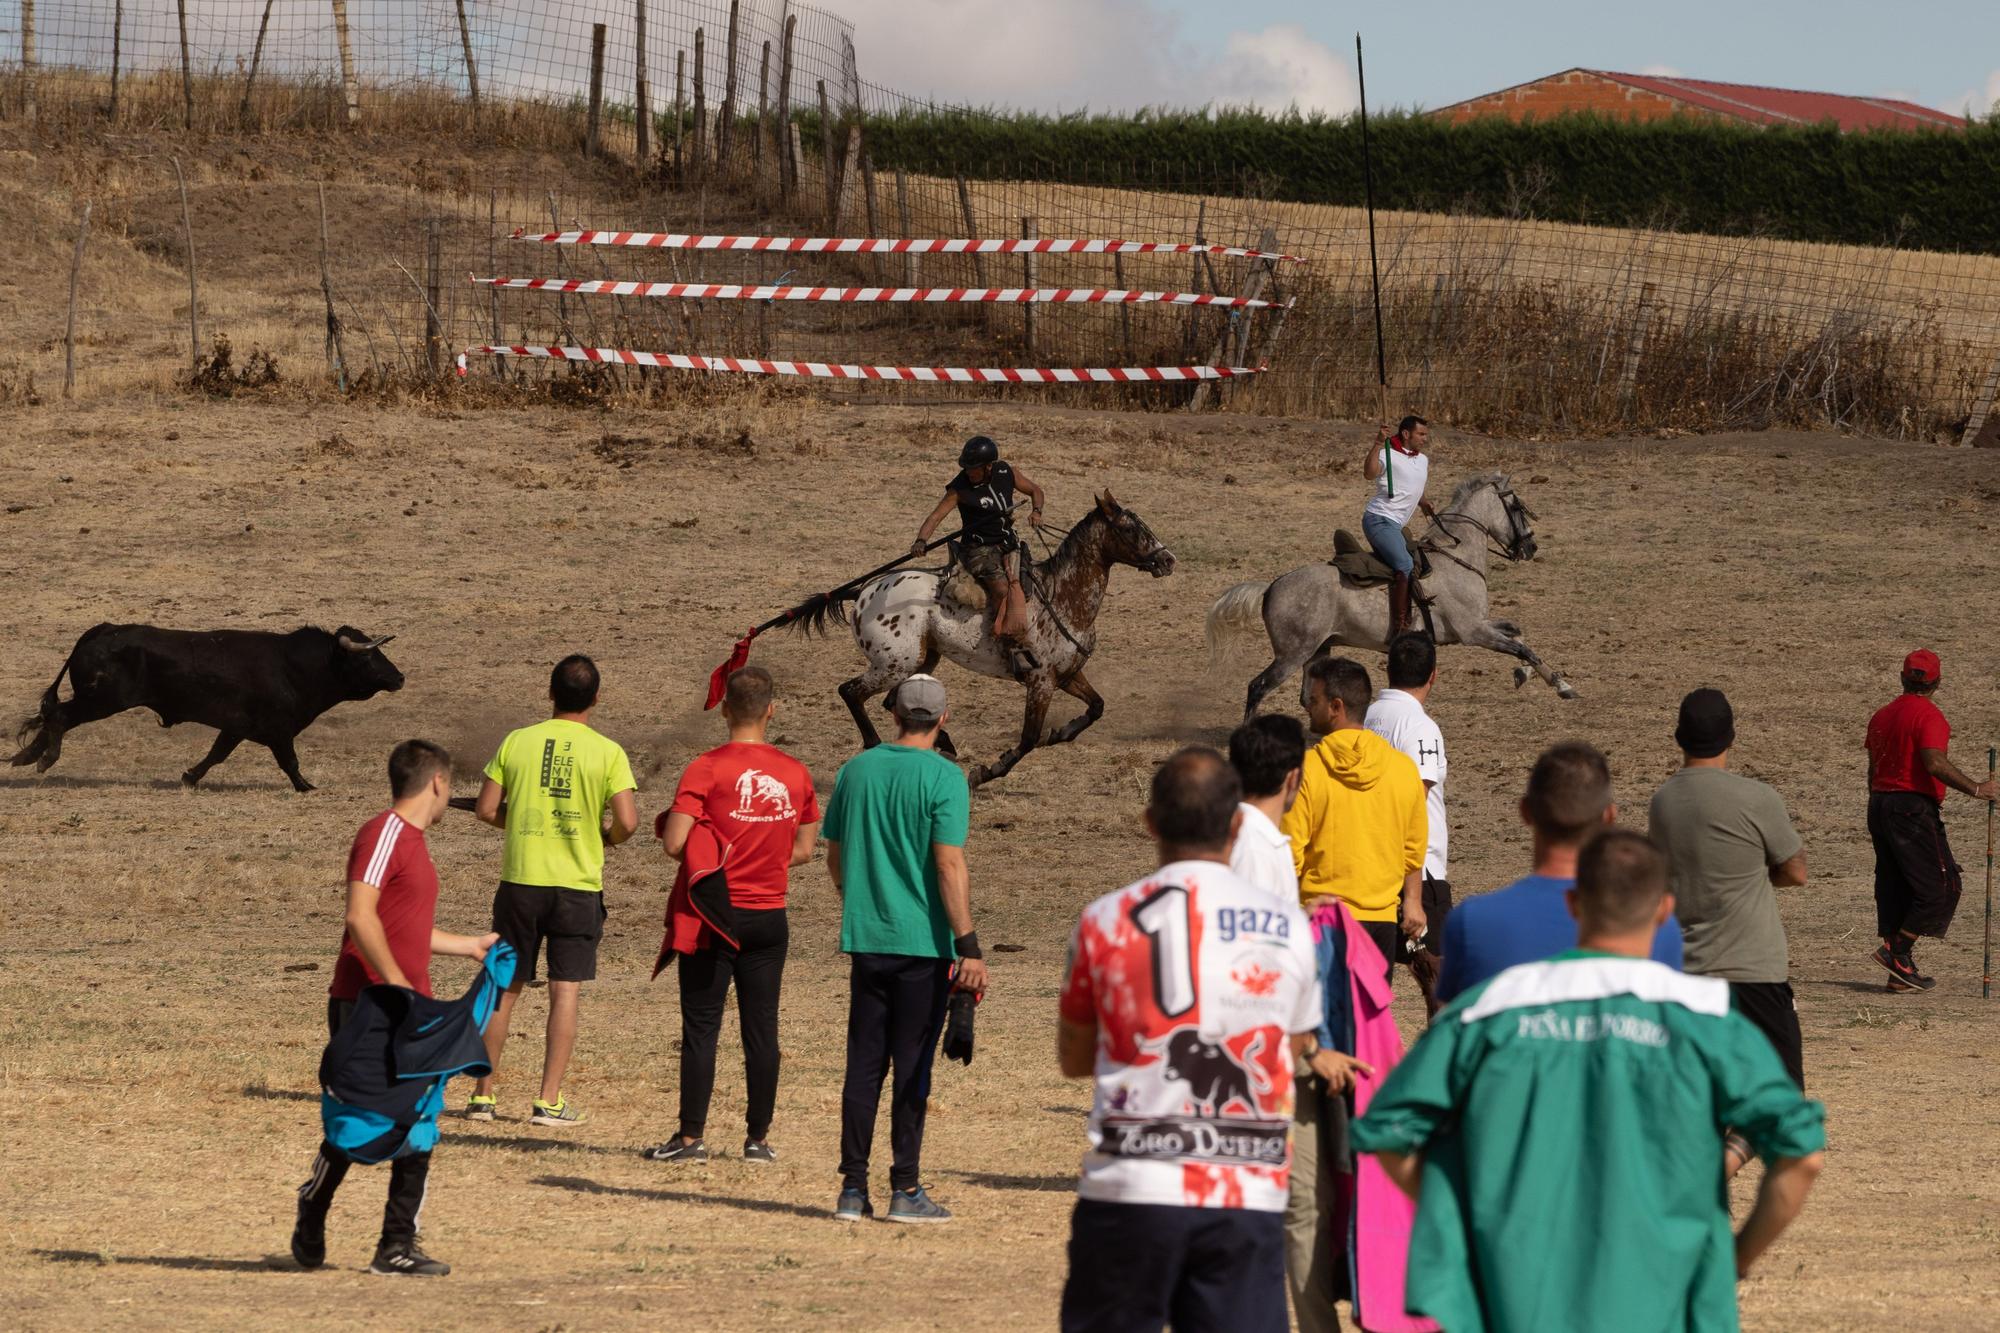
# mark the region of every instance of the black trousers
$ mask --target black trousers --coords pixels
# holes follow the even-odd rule
[[[1733,1006],[1764,1033],[1772,1044],[1793,1081],[1803,1090],[1804,1085],[1802,1034],[1796,1010],[1794,991],[1789,982],[1762,983],[1729,981]]]
[[[748,1138],[764,1140],[773,1118],[780,1063],[778,1023],[781,980],[788,947],[788,923],[785,908],[756,911],[735,910],[740,949],[720,943],[678,959],[682,1023],[679,1135],[695,1140],[703,1137],[715,1079],[717,1043],[728,992],[734,980],[746,1069]]]
[[[841,1117],[841,1171],[845,1187],[867,1190],[870,1156],[883,1081],[893,1066],[891,1105],[892,1188],[908,1191],[919,1184],[921,1148],[933,1062],[951,988],[949,959],[859,953],[851,955],[850,1006]]]
[[[1075,1206],[1068,1249],[1069,1271],[1059,1310],[1062,1333],[1157,1333],[1167,1325],[1177,1333],[1284,1333],[1290,1326],[1286,1308],[1283,1213],[1226,1208],[1208,1208],[1079,1200]]]
[[[426,1193],[431,1154],[426,1152],[395,1159],[391,1164],[390,1183],[380,1240],[383,1246],[414,1241],[419,1229],[421,1210]],[[317,1213],[323,1220],[352,1163],[340,1149],[323,1140],[314,1159],[311,1174],[298,1191],[301,1207]],[[329,999],[328,1008],[329,1036],[335,1035],[352,1011],[354,1001]]]
[[[1898,932],[1944,938],[1953,917],[1962,891],[1961,872],[1949,849],[1938,803],[1921,794],[1908,792],[1875,792],[1868,798],[1867,823],[1875,853],[1875,893],[1879,936],[1893,940]]]

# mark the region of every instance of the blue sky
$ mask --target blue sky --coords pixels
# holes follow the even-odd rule
[[[1282,107],[1290,102],[1340,113],[1353,107],[1353,37],[1358,25],[1367,45],[1370,105],[1439,106],[1578,65],[1874,96],[1895,95],[1948,111],[1983,113],[2000,98],[2000,0],[1918,0],[1899,9],[1880,0],[1674,0],[1645,4],[1598,0],[1535,0],[1358,5],[1309,0],[1007,0],[999,23],[991,0],[823,0],[852,21],[864,79],[946,101],[1061,109],[1121,109],[1150,104],[1198,105],[1218,100]]]

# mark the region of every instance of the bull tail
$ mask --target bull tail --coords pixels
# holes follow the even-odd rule
[[[828,623],[844,626],[848,623],[850,605],[859,599],[860,587],[851,585],[824,593],[816,594],[786,611],[781,618],[781,628],[798,631],[808,636],[828,633]]]
[[[1205,621],[1205,635],[1210,671],[1217,667],[1222,653],[1236,637],[1248,635],[1261,625],[1264,599],[1269,587],[1269,583],[1250,581],[1234,585],[1219,596],[1210,608]]]
[[[15,741],[23,749],[10,761],[17,766],[32,762],[40,755],[44,742],[36,734],[44,732],[56,723],[56,711],[59,705],[59,689],[63,679],[70,671],[75,652],[74,647],[41,698],[36,712],[22,719],[16,730]]]

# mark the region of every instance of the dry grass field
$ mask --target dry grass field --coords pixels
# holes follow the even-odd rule
[[[404,691],[334,711],[300,739],[314,794],[294,795],[263,751],[247,746],[192,793],[174,780],[210,737],[132,713],[75,732],[52,773],[0,770],[0,1146],[12,1210],[0,1248],[0,1283],[14,1327],[1018,1328],[1052,1323],[1087,1090],[1053,1068],[1054,1000],[1064,941],[1078,907],[1150,866],[1137,816],[1150,767],[1180,742],[1224,739],[1256,660],[1204,679],[1201,614],[1222,587],[1314,558],[1361,504],[1360,429],[1247,417],[1183,418],[996,406],[910,407],[767,393],[666,410],[375,408],[278,394],[214,403],[140,389],[10,414],[0,466],[0,704],[27,712],[82,629],[105,619],[201,628],[353,623],[396,639]],[[334,1213],[329,1270],[305,1275],[284,1256],[293,1196],[317,1137],[315,1074],[349,838],[384,801],[383,756],[410,734],[449,744],[472,774],[505,729],[539,717],[548,663],[572,648],[595,653],[607,676],[599,724],[632,750],[649,821],[685,760],[721,733],[699,706],[706,672],[747,624],[899,549],[972,430],[990,430],[1049,489],[1051,517],[1074,519],[1103,485],[1145,516],[1181,560],[1170,580],[1115,577],[1093,677],[1110,705],[1097,729],[975,795],[970,856],[982,938],[1021,949],[996,956],[974,1064],[939,1067],[925,1176],[958,1221],[933,1230],[832,1224],[845,985],[834,899],[819,863],[796,873],[775,1168],[736,1159],[740,1048],[725,1029],[709,1167],[677,1170],[636,1155],[673,1128],[678,1013],[672,981],[647,982],[669,875],[649,840],[614,851],[607,872],[611,926],[569,1087],[589,1122],[558,1134],[525,1124],[544,1007],[531,994],[502,1070],[500,1122],[447,1121],[424,1220],[426,1245],[457,1271],[428,1285],[366,1277],[385,1173],[355,1171]],[[1451,648],[1434,705],[1451,745],[1454,878],[1463,893],[1497,886],[1526,867],[1514,801],[1539,747],[1580,736],[1608,749],[1628,811],[1672,768],[1672,709],[1685,688],[1712,682],[1737,702],[1741,768],[1777,784],[1806,838],[1813,881],[1783,893],[1813,1092],[1829,1104],[1830,1163],[1808,1211],[1741,1291],[1747,1327],[2000,1328],[2000,1187],[1991,1163],[2000,1103],[1992,1006],[1978,999],[1980,812],[1955,797],[1948,818],[1973,887],[1950,941],[1923,950],[1941,985],[1929,996],[1885,996],[1873,963],[1860,730],[1915,643],[1941,651],[1961,764],[2000,736],[1993,613],[2000,456],[1792,434],[1523,445],[1444,435],[1439,475],[1506,468],[1540,515],[1541,560],[1495,574],[1495,602],[1584,693],[1578,702],[1513,687],[1501,658]],[[832,687],[854,668],[852,644],[767,638],[756,654],[781,677],[779,736],[827,786],[855,741]],[[445,929],[478,929],[498,871],[498,836],[455,813],[433,832]],[[977,760],[1005,745],[1019,719],[1012,689],[950,672],[960,744]],[[439,965],[441,991],[465,984],[463,965]]]

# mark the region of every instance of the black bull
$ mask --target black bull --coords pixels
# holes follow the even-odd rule
[[[393,636],[375,639],[349,625],[332,632],[307,626],[288,633],[230,630],[200,632],[163,629],[149,626],[100,624],[83,633],[41,700],[38,712],[25,720],[16,739],[23,746],[10,762],[47,771],[59,758],[66,731],[132,708],[152,709],[166,728],[188,721],[216,728],[219,734],[207,755],[181,776],[192,787],[246,739],[266,746],[298,792],[313,790],[300,771],[293,741],[319,716],[337,704],[400,689],[405,678],[380,650]],[[74,696],[65,703],[57,696],[64,673],[70,677]]]

